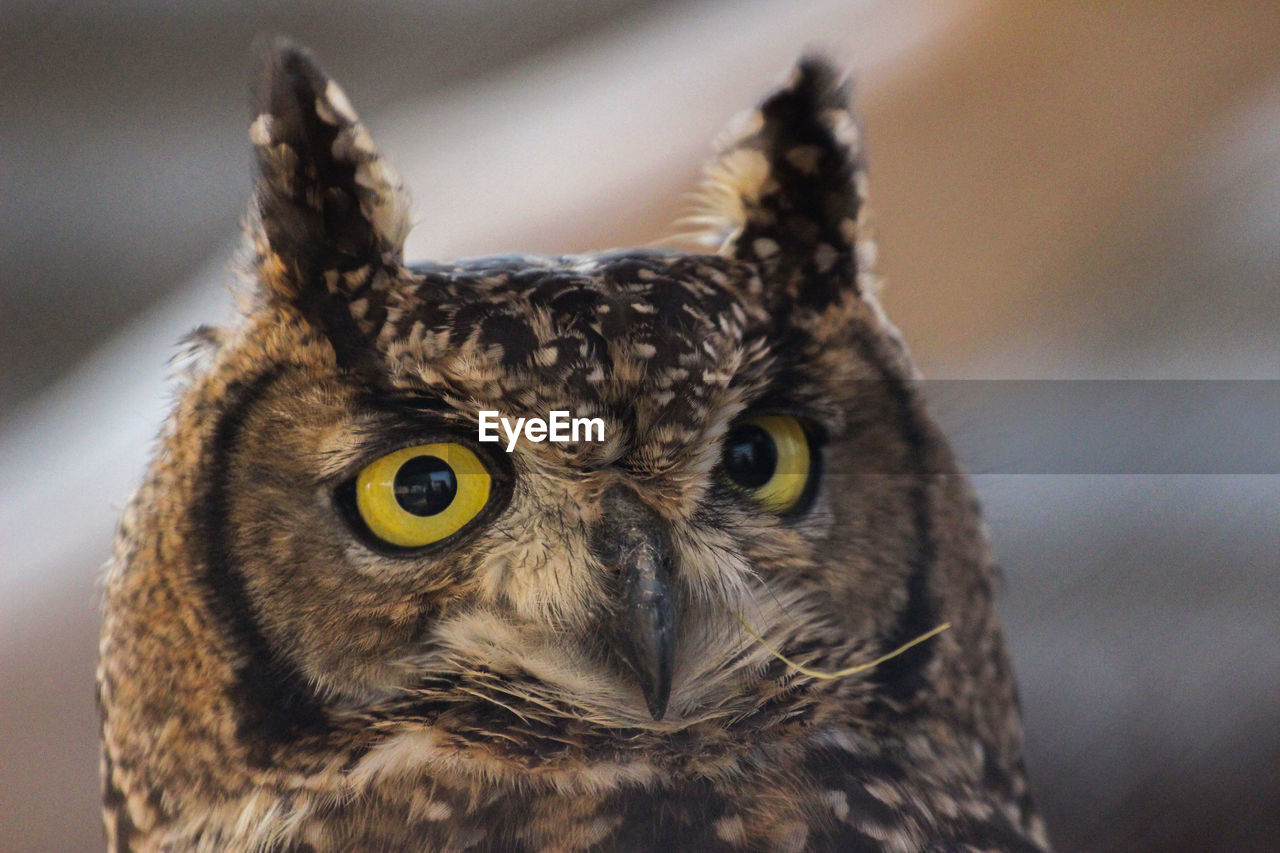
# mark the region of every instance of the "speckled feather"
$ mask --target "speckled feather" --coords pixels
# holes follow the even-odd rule
[[[1047,840],[1026,786],[1016,697],[991,599],[992,568],[974,498],[911,386],[915,368],[875,300],[860,144],[845,89],[824,62],[808,59],[747,119],[708,171],[706,217],[717,254],[635,251],[560,257],[504,257],[406,266],[407,199],[345,98],[304,51],[280,41],[265,56],[251,132],[260,173],[251,224],[253,294],[239,324],[194,337],[196,357],[144,483],[126,511],[106,580],[99,682],[108,845],[115,851],[578,850],[1046,850]],[[478,521],[439,547],[391,552],[353,530],[334,495],[369,461],[398,447],[441,439],[473,444],[501,483]],[[602,639],[617,593],[605,547],[620,516],[660,531],[674,567],[679,636],[668,713],[656,721],[632,676]],[[722,481],[720,442],[735,420],[750,412],[790,413],[812,426],[827,469],[803,512],[779,517],[756,507]],[[604,443],[520,443],[510,456],[474,443],[479,408],[519,418],[565,409],[606,420]],[[832,682],[809,678],[775,659],[741,629],[739,614],[789,656],[829,670],[871,659],[945,620],[954,629],[878,668]]]

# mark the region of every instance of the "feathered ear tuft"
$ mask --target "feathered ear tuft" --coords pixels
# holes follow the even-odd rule
[[[254,237],[259,275],[269,292],[289,300],[308,302],[326,295],[354,304],[382,275],[399,270],[408,225],[407,200],[398,178],[384,161],[340,88],[322,71],[308,52],[283,38],[259,46],[260,60],[254,95],[256,115],[249,129],[258,164]]]
[[[705,211],[693,220],[712,227],[721,254],[758,264],[764,275],[765,286],[773,298],[782,297],[819,310],[849,292],[860,295],[867,290],[871,257],[865,218],[865,182],[859,132],[851,112],[849,87],[825,60],[810,57],[798,62],[783,86],[742,119],[721,154],[709,165],[700,196]]]

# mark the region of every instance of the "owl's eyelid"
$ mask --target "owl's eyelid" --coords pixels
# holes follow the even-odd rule
[[[773,416],[782,416],[794,418],[801,426],[812,447],[820,448],[826,445],[829,439],[829,431],[817,414],[807,407],[789,404],[784,401],[777,401],[771,404],[759,405],[757,401],[735,417],[730,424],[731,429],[754,418]]]
[[[360,471],[379,458],[409,447],[434,444],[460,444],[477,455],[495,480],[511,480],[515,473],[509,461],[493,453],[490,447],[478,443],[473,433],[465,431],[457,422],[448,422],[432,419],[432,423],[416,423],[370,426],[353,433],[341,448],[325,451],[343,456],[341,464],[332,466],[322,465],[315,484],[331,491],[340,490],[355,480]]]
[[[796,395],[794,387],[783,384],[782,378],[775,376],[744,396],[744,408],[734,419],[734,424],[750,417],[777,415],[793,417],[806,427],[806,432],[812,434],[809,427],[820,430],[822,441],[826,439],[831,414],[812,401],[803,399]]]

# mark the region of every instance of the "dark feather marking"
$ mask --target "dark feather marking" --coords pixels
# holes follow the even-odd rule
[[[616,809],[623,818],[615,838],[616,846],[608,845],[618,851],[633,851],[686,850],[711,851],[730,849],[715,835],[714,822],[725,814],[726,802],[724,797],[709,780],[699,779],[657,790],[639,789],[624,789],[613,796],[611,810]]]
[[[899,433],[907,445],[912,483],[909,498],[914,529],[914,549],[907,585],[907,600],[893,628],[881,641],[881,654],[886,654],[935,627],[939,617],[927,585],[936,559],[936,548],[933,537],[928,481],[931,473],[931,438],[922,422],[921,412],[909,380],[898,377],[874,339],[866,334],[854,334],[852,342],[860,357],[878,372],[884,389],[894,404]],[[905,703],[914,697],[926,684],[922,671],[933,656],[933,643],[922,643],[876,667],[868,676],[879,687],[878,698]]]
[[[327,725],[319,700],[298,670],[272,648],[256,619],[246,583],[229,550],[227,479],[240,428],[254,405],[282,376],[285,368],[279,366],[232,384],[205,454],[204,498],[193,503],[191,523],[200,532],[195,541],[204,542],[204,555],[194,555],[193,564],[203,566],[196,579],[205,587],[210,610],[221,622],[242,653],[232,697],[239,714],[237,735],[261,748],[252,752],[257,759],[268,761],[272,744],[326,731]]]
[[[1042,848],[1028,841],[1025,832],[1015,826],[997,809],[992,816],[985,820],[964,820],[950,834],[949,843],[937,843],[930,846],[928,850],[940,853],[957,849],[957,845],[962,843],[981,850],[998,850],[1007,853],[1042,853]]]
[[[115,834],[113,850],[117,853],[128,853],[131,849],[131,840],[136,831],[128,813],[127,798],[115,778],[115,769],[112,760],[104,749],[103,756],[104,763],[103,786],[103,810],[115,818]]]
[[[885,848],[879,841],[846,824],[840,824],[836,830],[828,835],[810,840],[807,849],[813,853],[883,853]]]

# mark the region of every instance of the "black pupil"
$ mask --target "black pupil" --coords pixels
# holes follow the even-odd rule
[[[454,500],[457,490],[457,480],[452,468],[443,460],[434,456],[422,455],[408,460],[397,471],[394,482],[394,493],[397,501],[404,510],[418,516],[432,516],[444,511]]]
[[[723,463],[726,471],[732,480],[744,488],[755,489],[767,484],[774,474],[777,466],[777,450],[775,442],[764,429],[756,425],[743,425],[732,430],[726,440]]]

